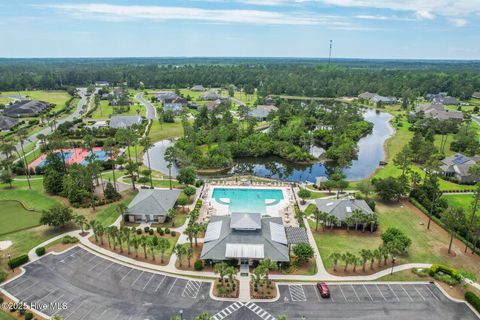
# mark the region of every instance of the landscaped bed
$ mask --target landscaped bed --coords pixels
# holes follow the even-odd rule
[[[272,281],[271,280],[270,285],[268,285],[266,281],[264,281],[260,284],[259,284],[257,289],[255,285],[251,280],[250,283],[250,292],[251,298],[256,299],[272,299],[276,297],[277,295],[277,288],[274,282]]]
[[[239,284],[238,280],[234,279],[233,284],[234,285],[231,284],[229,279],[224,279],[224,283],[222,284],[219,279],[216,279],[214,283],[213,291],[213,295],[217,297],[226,298],[238,298],[239,294]]]

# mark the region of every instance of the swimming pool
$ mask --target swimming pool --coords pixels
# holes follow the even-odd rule
[[[212,196],[218,203],[230,206],[229,207],[229,213],[234,212],[243,212],[250,213],[257,212],[263,214],[267,213],[266,207],[279,204],[284,198],[283,193],[281,189],[259,189],[253,188],[249,189],[243,188],[219,188],[215,187],[213,191]]]

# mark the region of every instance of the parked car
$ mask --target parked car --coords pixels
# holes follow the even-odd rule
[[[319,282],[321,283],[317,283],[317,287],[319,291],[322,298],[328,298],[330,297],[330,293],[329,288],[327,284],[323,282]]]

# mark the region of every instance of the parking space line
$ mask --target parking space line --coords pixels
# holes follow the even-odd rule
[[[144,272],[143,270],[140,274],[131,285],[132,288],[135,284],[143,274]]]
[[[339,284],[339,288],[346,302],[348,302],[348,300],[344,294],[342,288],[341,284],[340,286]]]
[[[83,300],[77,307],[78,308],[75,308],[66,318],[65,316],[65,320],[67,319],[77,311],[84,302]]]
[[[86,318],[90,313],[93,313],[91,312],[97,308],[93,307],[85,314],[85,315],[80,318],[80,320],[82,320]]]
[[[157,292],[161,285],[164,281],[166,277],[164,274],[162,279],[157,286],[154,292]]]
[[[6,286],[2,288],[4,288],[6,290],[10,290],[23,283],[29,280],[29,278],[25,278],[25,279],[22,280],[24,281],[20,281],[20,282],[16,284],[11,287],[7,288]]]
[[[353,285],[351,283],[351,286],[356,296],[358,301],[360,302],[360,299],[357,293],[356,294],[356,290],[355,290]]]
[[[413,285],[414,288],[421,297],[422,297],[423,301],[425,301],[426,300],[423,295],[419,292],[415,285]]]
[[[58,308],[56,312],[55,312],[51,315],[52,317],[56,314],[61,310],[62,310],[62,308]],[[67,305],[75,299],[75,297],[71,299],[65,304]]]
[[[156,275],[152,273],[151,277],[150,278],[145,285],[142,290],[143,292],[145,290],[147,286],[154,277]]]
[[[34,282],[34,283],[28,286],[15,294],[15,296],[18,296],[19,295],[28,289],[29,289],[33,286],[38,284],[40,282]]]
[[[175,280],[169,289],[167,293],[167,295],[170,295],[170,293],[175,284],[178,279],[179,278],[175,278]]]
[[[318,288],[317,290],[316,286],[312,287],[314,288],[314,291],[316,295],[318,300],[321,301],[320,295],[318,293]]]
[[[111,262],[108,266],[103,269],[99,274],[101,274],[105,271],[109,269],[114,263],[115,262]]]
[[[133,268],[129,268],[131,269],[121,278],[120,282],[123,281],[130,272],[133,271]]]
[[[362,284],[367,293],[370,298],[372,302],[374,301],[370,293],[365,285],[366,284]]]
[[[439,301],[439,299],[429,287],[427,284],[426,287],[436,300]]]
[[[400,301],[399,297],[397,295],[391,287],[389,283],[388,285],[389,289],[391,290],[397,299],[397,301]]]
[[[91,271],[96,267],[102,263],[104,261],[101,261],[99,262],[92,267],[88,270],[90,272]]]
[[[413,303],[413,301],[412,297],[411,297],[403,286],[404,285],[400,285],[401,287],[410,299],[412,301]]]
[[[387,301],[387,300],[380,289],[379,288],[377,284],[375,284],[375,285],[377,289],[381,294],[385,301]]]
[[[289,285],[289,290],[291,298],[291,301],[307,301],[305,293],[302,285]]]
[[[108,309],[105,308],[103,312],[98,316],[98,319],[101,319]]]
[[[186,284],[184,289],[182,293],[182,297],[189,297],[195,299],[196,299],[197,296],[200,289],[202,285],[202,282],[189,280]]]

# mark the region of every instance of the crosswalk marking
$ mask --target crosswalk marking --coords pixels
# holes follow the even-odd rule
[[[202,283],[202,282],[199,281],[189,280],[186,284],[181,297],[196,298],[201,287]]]
[[[246,307],[258,315],[258,316],[264,320],[276,320],[276,318],[260,307],[254,303],[252,302],[248,302],[248,303],[244,305]],[[216,320],[221,320],[219,319],[218,319]]]
[[[289,285],[289,290],[291,298],[291,301],[307,301],[306,296],[302,285]]]
[[[210,318],[213,320],[221,320],[233,313],[239,309],[244,306],[244,304],[240,302],[235,302],[225,308]]]

